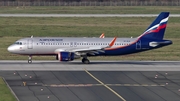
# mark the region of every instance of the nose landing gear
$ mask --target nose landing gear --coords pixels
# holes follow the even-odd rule
[[[32,56],[30,54],[28,57],[28,63],[31,64],[32,62]]]

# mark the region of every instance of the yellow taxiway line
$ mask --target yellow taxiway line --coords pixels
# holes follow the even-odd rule
[[[124,101],[126,101],[123,97],[112,89],[108,86],[98,79],[85,69],[84,69],[87,74],[88,74],[97,81],[108,89],[121,99]]]

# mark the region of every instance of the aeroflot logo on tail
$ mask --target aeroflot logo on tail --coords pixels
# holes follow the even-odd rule
[[[159,24],[157,24],[146,30],[143,34],[138,37],[138,38],[142,38],[141,37],[152,32],[159,32],[160,29],[166,28],[166,25],[169,17],[162,19]]]
[[[39,41],[63,41],[63,39],[39,39]]]
[[[160,23],[150,28],[145,32],[143,33],[149,34],[147,33],[153,32],[157,32],[161,29],[162,29],[166,27],[166,23],[167,23],[169,17],[166,18],[161,20]]]

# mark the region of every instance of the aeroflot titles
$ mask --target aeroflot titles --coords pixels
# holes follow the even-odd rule
[[[39,41],[63,41],[63,39],[39,39]]]

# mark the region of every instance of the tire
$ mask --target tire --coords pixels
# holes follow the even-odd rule
[[[84,62],[84,64],[89,64],[91,62],[87,59],[85,59]]]
[[[31,64],[32,62],[32,60],[28,60],[28,63]]]

